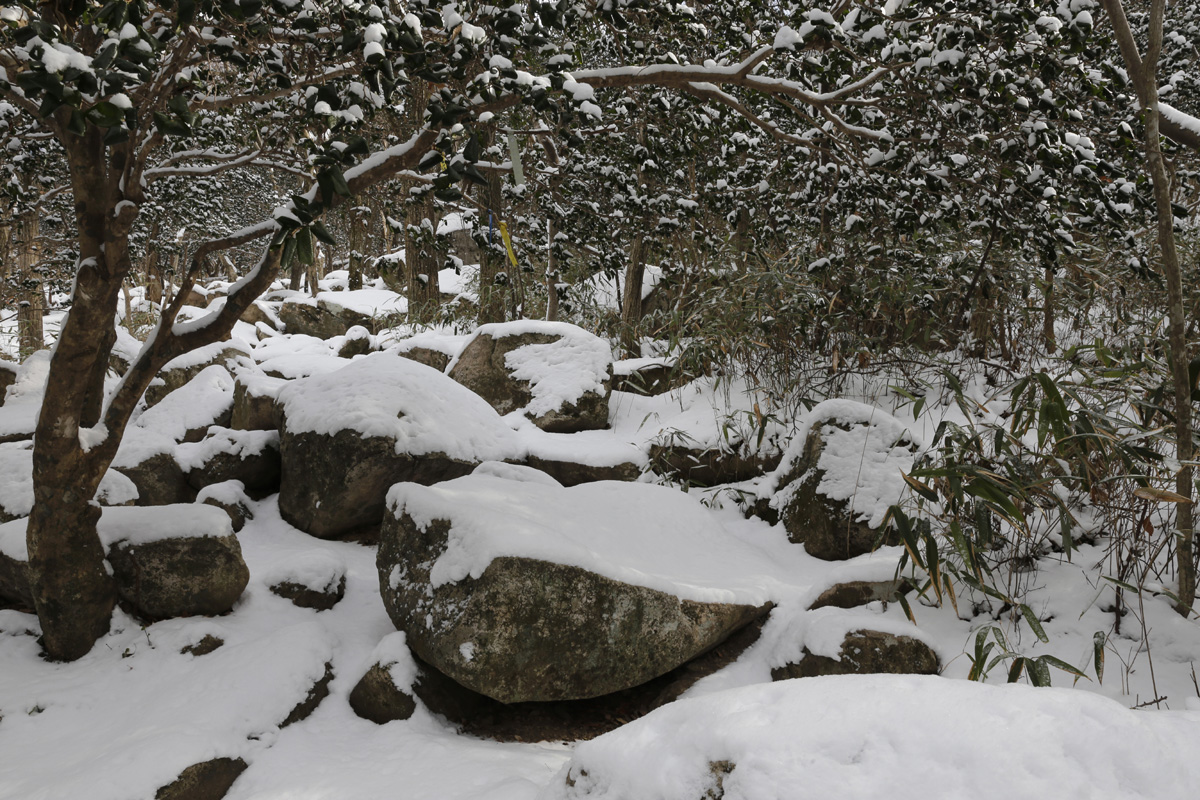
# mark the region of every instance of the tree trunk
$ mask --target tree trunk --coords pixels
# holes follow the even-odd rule
[[[484,207],[481,219],[490,232],[490,240],[485,248],[481,259],[479,279],[479,307],[477,320],[480,325],[505,321],[506,296],[512,283],[506,266],[507,258],[499,227],[503,217],[502,177],[496,171],[487,174],[487,185],[484,189],[481,202]]]
[[[557,321],[559,310],[559,300],[557,288],[560,278],[558,255],[558,246],[556,240],[558,230],[555,218],[552,214],[547,221],[548,238],[547,263],[545,278],[546,282],[547,300],[546,321]]]
[[[635,233],[626,272],[622,304],[621,327],[622,348],[628,358],[636,358],[641,355],[638,337],[638,330],[643,314],[642,292],[645,270],[645,240],[641,233]]]
[[[44,331],[43,327],[44,301],[40,279],[35,269],[38,262],[37,240],[40,234],[39,218],[36,213],[30,213],[21,218],[18,224],[17,245],[17,279],[19,284],[18,305],[18,331],[19,353],[22,360],[30,354],[44,348]]]
[[[371,218],[370,209],[366,207],[348,208],[347,215],[347,221],[349,230],[348,241],[348,289],[353,290],[360,290],[363,286],[364,265],[366,258],[367,243]]]
[[[1147,168],[1151,178],[1156,205],[1157,233],[1162,268],[1167,287],[1169,356],[1175,408],[1176,459],[1182,466],[1176,477],[1176,492],[1186,499],[1176,504],[1175,535],[1178,584],[1176,611],[1185,616],[1191,615],[1196,593],[1196,573],[1194,553],[1193,469],[1190,463],[1194,455],[1191,392],[1181,271],[1175,240],[1170,179],[1161,147],[1161,132],[1156,73],[1163,40],[1166,0],[1151,0],[1147,51],[1143,59],[1130,29],[1120,0],[1102,0],[1145,115],[1146,127]]]

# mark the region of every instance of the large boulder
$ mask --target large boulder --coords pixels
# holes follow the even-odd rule
[[[482,396],[500,415],[519,411],[545,431],[570,432],[607,427],[611,384],[612,352],[608,342],[576,326],[565,323],[526,320],[517,322],[482,325],[467,343],[449,370],[450,377]]]
[[[27,571],[28,563],[28,554],[26,544],[27,517],[0,523],[0,607],[7,604],[14,604],[22,609],[32,611],[34,604]]]
[[[298,295],[287,299],[279,308],[278,315],[288,333],[300,333],[326,339],[343,336],[354,326],[362,326],[372,333],[379,332],[381,322],[391,316],[402,314],[407,310],[407,302],[404,297],[388,290],[372,289],[362,289],[353,291],[321,292],[314,298]]]
[[[384,605],[397,628],[406,631],[409,646],[424,661],[467,688],[504,703],[592,698],[642,684],[709,650],[762,613],[767,599],[764,576],[777,572],[769,554],[734,537],[696,499],[665,487],[602,481],[566,489],[536,470],[509,465],[485,465],[477,474],[428,487],[407,483],[391,488],[377,562]]]
[[[150,508],[110,508],[105,510],[98,525],[98,533],[106,548],[120,597],[145,619],[158,619],[196,615],[216,615],[230,611],[248,583],[249,573],[227,514],[219,508],[201,504],[181,505]]]
[[[20,365],[0,358],[0,406],[3,406],[8,388],[16,382]]]
[[[252,372],[244,372],[237,375],[235,380],[230,427],[239,430],[278,430],[279,425],[276,398],[279,391],[288,382],[282,379]]]
[[[760,485],[759,496],[769,499],[769,505],[784,526],[791,541],[804,545],[809,554],[825,560],[848,559],[872,551],[879,543],[894,544],[894,532],[881,529],[889,507],[900,501],[906,491],[903,474],[911,471],[920,445],[907,426],[878,408],[847,400],[830,400],[817,405],[806,415],[776,472]]]
[[[484,400],[432,368],[389,353],[374,353],[358,359],[338,371],[295,381],[280,391],[282,476],[279,503],[281,514],[291,524],[318,537],[330,538],[381,524],[388,487],[399,481],[433,483],[465,475],[483,461],[521,459],[525,455],[517,436]]]

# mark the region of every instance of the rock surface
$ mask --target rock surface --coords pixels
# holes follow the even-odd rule
[[[778,485],[779,491],[769,500],[792,541],[804,545],[809,555],[826,560],[844,560],[868,553],[881,544],[897,544],[895,531],[881,529],[887,507],[899,501],[905,491],[901,473],[911,471],[918,445],[904,424],[880,410],[851,401],[837,400],[820,403],[810,413],[768,485]]]
[[[608,402],[611,391],[612,353],[607,342],[575,326],[564,323],[522,321],[481,326],[467,343],[449,371],[450,377],[479,394],[501,415],[520,410],[543,431],[568,432],[605,428],[608,423]]]
[[[477,396],[430,368],[385,352],[361,357],[339,371],[297,381],[280,392],[283,426],[280,444],[282,471],[279,506],[285,521],[313,535],[328,539],[381,523],[387,489],[398,481],[433,483],[469,474],[480,461],[521,457],[522,453],[512,430]],[[347,396],[356,398],[352,407],[346,403]]]
[[[178,505],[151,509],[107,509],[98,526],[121,598],[145,619],[158,619],[197,615],[215,615],[229,612],[240,597],[249,580],[249,572],[242,557],[240,546],[225,512],[207,505]]]
[[[467,688],[504,703],[591,698],[643,684],[707,651],[763,613],[760,604],[692,599],[664,588],[687,585],[701,597],[736,598],[735,591],[702,592],[698,588],[732,559],[747,571],[760,569],[754,555],[734,549],[707,551],[722,535],[695,502],[672,490],[638,484],[604,483],[566,489],[510,466],[514,480],[479,474],[429,488],[400,483],[390,492],[391,510],[385,518],[377,561],[385,607],[396,626],[407,633],[409,646],[423,660]],[[646,508],[662,500],[664,518],[645,521],[668,542],[695,533],[694,545],[705,562],[680,567],[679,577],[654,581],[656,588],[616,579],[595,570],[634,576],[663,573],[666,544],[657,541],[643,554],[629,553],[631,530],[625,517],[605,515],[625,499],[628,507]],[[589,545],[603,550],[604,556],[583,556],[595,569],[554,560]],[[554,522],[568,506],[578,509],[577,531],[556,530]],[[512,527],[490,537],[490,519]],[[458,516],[454,510],[469,503],[477,507]],[[627,557],[625,565],[607,559]],[[673,517],[679,529],[669,530]]]
[[[772,670],[772,679],[777,681],[795,678],[852,674],[911,674],[930,675],[937,674],[940,669],[939,659],[929,646],[917,638],[870,630],[851,631],[843,641],[838,658],[814,654],[805,649],[804,656],[798,663],[785,665]]]

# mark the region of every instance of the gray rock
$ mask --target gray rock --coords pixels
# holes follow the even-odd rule
[[[287,382],[281,379],[251,373],[238,375],[235,381],[233,400],[229,427],[238,430],[279,430],[279,410],[276,403],[276,394]]]
[[[236,347],[226,346],[202,361],[188,361],[186,366],[173,367],[171,362],[159,372],[154,381],[145,393],[145,399],[148,406],[154,406],[172,392],[184,386],[206,368],[215,365],[226,365],[232,360],[246,356],[244,351]]]
[[[177,450],[177,459],[186,470],[187,481],[192,488],[199,490],[211,485],[233,480],[240,482],[246,491],[262,496],[278,491],[281,471],[278,435],[275,431],[241,431],[213,426],[205,440],[198,443],[181,445]]]
[[[431,367],[443,373],[451,361],[451,356],[442,351],[426,347],[415,346],[404,349],[397,350],[397,354],[403,357]]]
[[[370,332],[375,333],[375,321],[366,315],[347,309],[321,298],[314,304],[309,301],[286,300],[279,308],[278,316],[285,326],[287,333],[299,333],[327,339],[345,335],[351,327],[362,326]]]
[[[566,433],[607,427],[611,386],[611,351],[606,343],[586,331],[563,323],[539,323],[525,322],[487,325],[481,327],[463,349],[449,373],[450,377],[483,397],[501,415],[520,410],[536,425],[546,431]],[[539,402],[539,386],[533,382],[514,377],[506,359],[515,351],[532,346],[579,344],[583,343],[581,350],[608,358],[599,373],[591,377],[597,378],[597,388],[588,391],[572,402],[564,402],[553,408],[543,408]],[[587,371],[599,366],[598,362],[584,367]]]
[[[791,541],[804,545],[809,554],[824,560],[845,560],[870,552],[879,546],[899,544],[898,536],[893,529],[879,530],[861,515],[854,513],[848,501],[832,499],[820,490],[825,471],[820,465],[827,437],[847,432],[860,423],[847,423],[832,419],[820,424],[814,424],[797,456],[789,463],[783,463],[779,469],[785,473],[777,483],[782,488],[771,502]],[[907,463],[897,457],[897,470],[906,467],[911,469],[911,455],[917,448],[906,433],[900,432],[895,438],[892,449],[909,456]]]
[[[227,793],[236,779],[249,765],[241,758],[220,757],[192,765],[181,772],[177,779],[157,790],[154,800],[221,800]]]
[[[423,529],[404,513],[385,516],[377,562],[384,605],[397,628],[406,631],[409,645],[420,658],[468,689],[505,703],[591,698],[646,683],[715,646],[763,612],[755,606],[689,601],[660,591],[622,583],[580,568],[520,557],[496,557],[479,578],[431,586],[430,567],[446,549],[451,524],[440,519]]]
[[[338,357],[348,359],[371,352],[372,348],[370,333],[364,326],[353,326],[347,331],[344,342],[340,346],[337,353]]]
[[[840,660],[826,656],[812,654],[805,648],[803,657],[799,663],[785,665],[772,670],[772,680],[847,674],[937,674],[940,669],[939,659],[928,645],[916,638],[869,630],[850,632],[845,638],[840,649]]]
[[[428,485],[469,474],[477,464],[453,459],[438,453],[415,456],[396,452],[396,442],[391,438],[363,437],[354,431],[341,431],[331,436],[317,433],[292,434],[284,427],[280,442],[282,468],[279,501],[280,514],[292,525],[318,538],[334,538],[370,526],[377,526],[383,520],[387,490],[396,482],[407,481]]]
[[[6,396],[8,388],[16,382],[19,365],[8,361],[0,359],[0,406],[3,406]]]
[[[349,704],[358,716],[380,724],[410,718],[416,709],[415,698],[403,688],[396,686],[386,664],[377,663],[372,665],[349,694]]]
[[[196,502],[213,506],[222,509],[229,517],[235,533],[241,531],[247,521],[254,518],[249,508],[250,502],[249,498],[246,494],[244,485],[240,481],[232,480],[221,483],[210,484],[199,491],[196,497]]]
[[[913,590],[915,586],[907,579],[901,579],[882,581],[851,581],[837,584],[824,591],[809,608],[814,609],[826,607],[834,607],[846,609],[863,606],[875,601],[890,602]]]
[[[323,590],[318,590],[290,581],[283,581],[269,587],[272,593],[289,600],[298,607],[313,609],[319,611],[331,609],[344,597],[346,585],[344,574],[337,582]]]
[[[329,686],[334,676],[332,664],[327,662],[324,673],[309,690],[304,700],[297,704],[278,726],[282,729],[305,719],[313,713],[319,705],[329,694]]]
[[[719,448],[704,449],[677,443],[651,445],[650,461],[654,471],[697,486],[713,486],[750,480],[776,468],[780,463],[781,453],[745,453],[738,451],[726,451]]]
[[[598,466],[557,459],[543,458],[531,454],[526,461],[528,466],[545,473],[566,487],[578,485],[584,483],[609,480],[629,482],[636,481],[642,473],[641,467],[632,461],[609,466]]]
[[[33,610],[34,602],[30,587],[27,571],[28,565],[27,561],[12,557],[0,549],[0,600],[26,610]]]
[[[280,443],[282,466],[279,507],[285,521],[321,539],[349,535],[378,526],[383,520],[386,491],[395,483],[405,481],[427,485],[469,474],[482,461],[507,459],[521,447],[514,433],[479,397],[426,366],[386,353],[372,353],[336,371],[296,381],[280,393],[283,421]],[[363,400],[353,422],[356,429],[337,430],[345,404],[343,397]],[[360,429],[379,434],[366,436]]]
[[[160,512],[148,517],[145,509],[107,509],[101,519],[99,531],[107,549],[107,559],[112,567],[119,595],[139,615],[150,620],[185,616],[222,614],[231,610],[248,583],[249,573],[241,553],[240,545],[224,513],[205,505],[177,506],[169,516]],[[175,530],[169,529],[171,519],[178,519],[182,528]],[[161,538],[154,535],[154,527],[164,525]]]
[[[180,503],[190,503],[195,497],[195,491],[188,483],[186,474],[171,453],[155,453],[135,465],[120,466],[119,471],[131,479],[138,491],[137,506],[159,506]]]

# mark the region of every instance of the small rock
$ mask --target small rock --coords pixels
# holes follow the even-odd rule
[[[890,602],[915,589],[908,579],[898,579],[883,581],[853,581],[836,584],[823,592],[809,608],[816,609],[827,607],[833,607],[847,609],[863,606],[876,601]]]
[[[185,769],[175,781],[157,790],[154,800],[221,800],[227,793],[236,779],[249,766],[243,759],[222,757],[192,765]]]
[[[233,529],[235,533],[241,531],[247,521],[254,518],[249,508],[250,500],[246,494],[244,485],[240,481],[232,480],[206,486],[197,493],[196,502],[205,504],[220,508],[229,515]]]
[[[799,663],[785,665],[772,670],[772,679],[777,681],[795,678],[848,674],[937,674],[940,669],[939,659],[927,644],[916,638],[869,630],[852,631],[844,638],[840,651],[840,659],[810,653],[806,647]]]
[[[207,634],[198,641],[193,644],[183,647],[180,652],[182,654],[189,654],[197,657],[209,654],[224,645],[224,640],[211,634]]]

